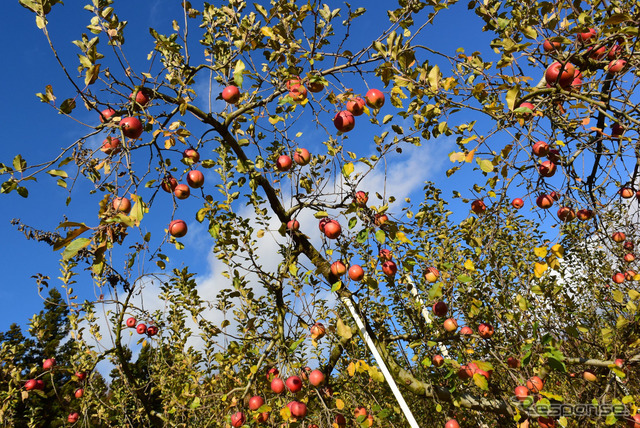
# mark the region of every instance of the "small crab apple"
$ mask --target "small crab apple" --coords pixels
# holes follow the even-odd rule
[[[69,423],[76,423],[79,419],[80,416],[79,415],[77,412],[73,412],[68,415],[68,419],[67,419]]]
[[[556,50],[557,50],[561,47],[561,43],[547,40],[545,40],[543,44],[543,48],[545,52],[550,52]]]
[[[136,326],[137,322],[136,318],[134,317],[129,317],[126,321],[126,323],[127,327],[132,328]]]
[[[145,334],[147,330],[147,328],[145,324],[141,323],[139,324],[138,324],[136,328],[136,332],[139,334]]]
[[[478,214],[482,214],[486,211],[486,207],[485,203],[481,200],[474,200],[471,205],[471,209],[474,213]]]
[[[152,325],[147,328],[147,332],[146,332],[149,337],[153,337],[153,336],[157,335],[159,330],[157,326],[153,325]]]
[[[301,166],[307,165],[310,162],[311,158],[310,152],[306,149],[302,148],[297,148],[294,153],[293,155],[293,159],[295,163]]]
[[[626,237],[625,233],[618,231],[616,232],[614,232],[611,237],[613,241],[619,243],[625,241]]]
[[[381,226],[386,223],[387,223],[389,219],[387,215],[383,213],[378,213],[374,215],[374,224],[377,226]]]
[[[363,114],[364,113],[365,101],[360,97],[356,97],[349,100],[346,105],[346,109],[355,116],[359,116]]]
[[[526,399],[529,394],[529,391],[526,386],[517,386],[515,389],[515,395],[518,400],[522,402]]]
[[[276,168],[277,170],[282,172],[287,171],[291,168],[292,164],[292,159],[287,155],[280,155],[277,160],[276,163]]]
[[[460,334],[463,335],[471,335],[473,334],[473,330],[468,326],[463,326],[460,331]]]
[[[192,188],[201,188],[203,185],[205,181],[204,175],[201,171],[197,170],[191,170],[187,175],[187,184]]]
[[[593,214],[592,210],[586,209],[581,209],[576,212],[577,219],[581,221],[586,221],[592,218]]]
[[[292,76],[286,83],[285,85],[287,90],[289,90],[289,91],[294,87],[303,83],[301,78],[298,76]]]
[[[85,380],[87,375],[86,372],[76,371],[75,374],[76,378],[80,381],[84,381]]]
[[[79,388],[75,390],[74,395],[76,399],[82,398],[84,394],[84,390],[81,388]]]
[[[514,198],[511,203],[512,206],[517,209],[521,209],[524,205],[524,203],[523,199],[519,198]]]
[[[526,108],[532,111],[533,112],[535,112],[535,107],[532,103],[526,102],[522,102],[524,103],[519,104],[518,108]],[[522,116],[525,119],[530,119],[532,116],[532,114],[530,113],[523,113]]]
[[[391,260],[393,259],[393,255],[389,249],[381,249],[379,252],[379,258],[383,260]]]
[[[632,188],[626,187],[624,187],[618,191],[621,197],[625,199],[629,199],[633,197],[635,194],[635,193]]]
[[[363,268],[359,265],[351,265],[348,271],[349,278],[355,281],[361,281],[364,277],[364,272]]]
[[[310,329],[310,334],[312,338],[312,339],[316,340],[320,339],[324,337],[326,333],[326,330],[323,324],[319,322],[316,322]]]
[[[458,325],[456,320],[452,318],[449,318],[444,321],[443,325],[446,331],[451,332],[455,331],[457,329]]]
[[[460,426],[458,422],[454,419],[451,419],[445,423],[445,428],[460,428]]]
[[[377,109],[381,108],[385,102],[385,96],[380,90],[376,89],[371,89],[366,93],[365,97],[367,105],[372,108]]]
[[[635,255],[632,253],[627,253],[623,258],[625,262],[630,263],[634,261],[635,261]]]
[[[103,141],[100,150],[107,155],[114,155],[120,152],[121,148],[121,143],[120,139],[109,136]]]
[[[268,371],[266,376],[268,381],[270,381],[274,378],[279,377],[279,370],[275,367],[271,367]]]
[[[494,328],[491,324],[485,323],[481,323],[478,328],[479,335],[484,339],[489,339],[494,333]]]
[[[183,237],[186,235],[187,231],[187,227],[186,223],[182,220],[175,220],[171,221],[168,228],[169,232],[170,235],[177,238]]]
[[[334,125],[338,131],[343,132],[348,132],[354,129],[355,125],[355,119],[352,113],[346,110],[337,113],[333,120],[334,121]]]
[[[616,273],[612,276],[612,281],[617,284],[620,284],[624,282],[625,280],[625,274],[620,272]]]
[[[49,359],[45,359],[42,366],[44,370],[50,370],[54,367],[56,363],[55,358],[47,358]]]
[[[223,100],[230,104],[236,104],[239,100],[241,95],[238,87],[237,87],[233,85],[226,86],[223,90],[221,95]]]
[[[338,261],[333,262],[330,268],[331,273],[336,276],[341,276],[345,274],[347,269],[346,268],[346,267],[342,261],[338,260]]]

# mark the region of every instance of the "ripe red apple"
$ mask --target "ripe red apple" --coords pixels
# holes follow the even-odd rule
[[[183,160],[184,160],[189,164],[194,164],[199,162],[200,158],[199,152],[192,148],[189,148],[183,151]]]
[[[73,412],[68,415],[68,422],[71,423],[76,423],[79,419],[79,415],[77,412]]]
[[[478,214],[482,214],[486,211],[486,207],[485,203],[481,200],[474,200],[471,205],[471,209],[474,213]]]
[[[434,267],[428,267],[424,275],[425,278],[427,282],[431,283],[435,283],[438,279],[440,275],[439,271]]]
[[[231,416],[231,423],[232,427],[237,428],[241,427],[245,424],[246,420],[246,418],[243,412],[237,412],[232,415]]]
[[[354,410],[354,418],[358,419],[356,418],[363,416],[366,418],[366,416],[369,414],[364,406],[357,406]]]
[[[299,230],[300,226],[300,224],[298,220],[294,219],[287,221],[287,229],[290,230]]]
[[[524,205],[524,201],[520,198],[514,198],[511,203],[512,206],[517,209],[521,209]]]
[[[630,263],[634,261],[635,261],[635,255],[632,253],[627,253],[623,258],[625,262]]]
[[[636,275],[636,272],[632,270],[627,270],[625,273],[625,280],[629,281],[633,281]]]
[[[201,188],[203,185],[205,180],[204,176],[202,172],[198,170],[191,170],[187,175],[187,184],[192,188]]]
[[[553,428],[556,426],[556,422],[554,419],[550,418],[543,417],[539,417],[537,421],[538,421],[539,428]]]
[[[557,213],[559,219],[564,222],[570,222],[574,220],[576,216],[574,210],[569,207],[563,206],[564,207],[560,207]]]
[[[263,398],[260,396],[252,396],[249,401],[248,406],[250,410],[255,411],[259,409],[265,402]]]
[[[618,272],[613,275],[612,279],[614,283],[619,284],[623,283],[625,280],[625,274]]]
[[[179,184],[175,187],[174,191],[174,195],[179,199],[184,200],[182,199],[187,199],[190,195],[190,187],[185,184]]]
[[[298,376],[290,376],[286,381],[286,385],[289,390],[294,393],[300,391],[302,388],[303,384],[301,378]]]
[[[387,215],[383,213],[378,213],[374,215],[374,224],[377,226],[381,226],[386,223],[387,223],[389,219]]]
[[[512,368],[516,368],[520,367],[520,360],[513,357],[509,357],[507,360],[507,363],[508,367]]]
[[[435,315],[439,317],[442,317],[446,315],[448,308],[445,302],[440,301],[438,302],[437,302],[433,305],[432,310]]]
[[[611,133],[613,138],[618,138],[623,135],[625,129],[626,128],[619,123],[617,122],[611,126]]]
[[[432,357],[432,364],[436,367],[441,367],[444,363],[444,358],[440,355],[436,355]]]
[[[596,35],[596,30],[593,28],[589,28],[587,32],[582,33],[578,33],[577,36],[578,40],[582,42],[585,42],[590,39]]]
[[[132,328],[136,326],[137,322],[136,318],[132,317],[129,317],[126,321],[126,326],[130,328]]]
[[[619,358],[617,359],[615,359],[614,362],[615,366],[619,368],[623,368],[624,364],[624,360]]]
[[[397,265],[392,261],[386,260],[388,261],[383,262],[382,266],[382,270],[385,275],[390,276],[394,276],[397,271]]]
[[[321,385],[325,382],[325,376],[323,372],[319,370],[313,370],[309,375],[309,383],[314,386],[317,387]]]
[[[462,380],[466,380],[471,378],[472,376],[473,378],[473,371],[470,367],[466,365],[462,365],[459,369],[457,373],[458,377]]]
[[[42,366],[44,370],[51,370],[55,365],[55,358],[47,358],[49,359],[45,359]]]
[[[365,98],[368,106],[372,108],[377,109],[381,108],[385,102],[385,96],[380,90],[376,89],[371,89],[366,93]]]
[[[135,94],[135,103],[143,107],[147,105],[149,101],[149,98],[145,92],[147,91],[143,89],[139,89]],[[129,96],[129,100],[134,101],[134,93],[132,92]]]
[[[545,40],[543,44],[543,48],[545,52],[550,52],[556,50],[557,50],[561,47],[561,43],[559,42],[554,42],[547,40]]]
[[[356,97],[349,100],[346,105],[346,109],[355,116],[359,116],[363,114],[364,113],[365,101],[360,97]]]
[[[620,72],[626,67],[627,61],[623,59],[615,59],[610,62],[606,69],[609,73],[618,73]]]
[[[103,141],[100,150],[107,155],[113,155],[119,153],[121,149],[121,143],[120,139],[109,136]]]
[[[35,389],[36,389],[37,383],[35,379],[30,379],[25,382],[25,387],[24,385],[25,390],[29,391]]]
[[[274,378],[279,377],[279,370],[275,367],[271,367],[268,371],[266,376],[268,381],[270,381]]]
[[[626,235],[622,232],[621,232],[617,231],[619,232],[614,232],[611,237],[613,241],[618,243],[622,242],[626,239]]]
[[[532,151],[535,156],[542,157],[547,156],[549,149],[549,144],[543,141],[537,141],[532,147]]]
[[[322,91],[325,87],[324,83],[321,81],[315,80],[313,81],[309,81],[308,85],[307,86],[309,91],[313,93],[317,93]]]
[[[460,331],[460,335],[471,335],[473,334],[473,330],[468,326],[463,326]]]
[[[36,385],[35,389],[40,390],[44,390],[45,386],[44,381],[40,379],[37,379],[36,381]]]
[[[355,125],[355,119],[352,113],[348,111],[344,110],[337,113],[333,120],[335,126],[338,131],[343,132],[348,132],[354,129]]]
[[[174,190],[178,183],[176,179],[171,176],[167,176],[169,177],[166,177],[162,180],[161,187],[165,192],[169,193],[173,193]]]
[[[301,78],[298,76],[293,76],[285,83],[287,90],[291,90],[294,86],[299,85],[303,83]]]
[[[128,198],[124,197],[116,197],[112,202],[112,208],[117,211],[119,211],[125,213],[129,213],[131,209],[131,203]]]
[[[335,220],[330,220],[325,224],[324,229],[324,233],[328,239],[337,239],[341,234],[341,227],[339,223]]]
[[[185,236],[187,232],[187,227],[186,223],[182,220],[175,220],[171,221],[168,227],[169,234],[173,236],[174,237],[179,238]]]
[[[222,92],[222,99],[226,101],[227,103],[232,104],[236,104],[239,100],[241,95],[238,87],[232,85],[228,85],[230,86],[225,87]]]
[[[346,420],[344,416],[340,414],[337,414],[334,419],[339,428],[342,428],[346,426]]]
[[[445,320],[443,324],[444,328],[447,332],[452,332],[456,330],[458,326],[457,322],[456,320],[452,318],[449,318]]]
[[[306,149],[302,148],[297,148],[293,155],[293,159],[295,163],[302,166],[306,165],[310,162],[311,158],[310,152]]]
[[[592,210],[586,209],[579,209],[576,214],[577,218],[581,221],[586,221],[592,218],[593,214]]]
[[[366,204],[368,201],[368,196],[365,192],[361,191],[357,191],[355,195],[354,201],[358,206],[362,207],[366,206]]]
[[[393,255],[389,249],[381,249],[379,252],[379,258],[383,260],[391,260],[393,259]]]
[[[270,386],[272,391],[276,393],[276,394],[280,394],[284,392],[285,390],[285,384],[283,380],[278,377],[275,377],[271,382]]]
[[[542,194],[536,199],[536,203],[538,207],[544,209],[548,209],[552,206],[554,201],[552,197],[550,195]]]
[[[360,265],[351,265],[348,271],[349,278],[355,281],[361,281],[364,277],[364,271]]]
[[[541,392],[544,386],[544,383],[541,378],[537,376],[534,376],[527,380],[526,385],[529,391],[533,393],[536,393]]]
[[[456,420],[454,419],[450,419],[452,420],[447,421],[445,425],[445,428],[460,428],[460,426]]]
[[[627,424],[627,428],[640,428],[640,413],[638,413],[632,417],[629,417]]]
[[[280,156],[279,156],[276,162],[276,168],[277,170],[282,172],[287,171],[291,168],[292,164],[292,159],[287,155],[282,155]]]
[[[103,110],[100,112],[100,123],[104,123],[105,120],[108,121],[114,116],[115,116],[117,112],[113,109],[112,108],[108,108]]]
[[[138,334],[145,334],[147,330],[147,328],[145,324],[141,323],[137,325],[136,330]]]
[[[526,386],[517,386],[515,389],[515,395],[518,400],[522,402],[525,401],[526,397],[530,394],[528,394],[529,391]]]
[[[141,135],[143,131],[142,124],[138,118],[134,117],[124,117],[120,122],[120,126],[124,135],[128,138],[134,139],[138,139]]]
[[[535,112],[535,108],[534,105],[528,102],[524,102],[520,104],[519,104],[518,108],[526,108],[532,111],[533,112]],[[523,116],[523,118],[528,119],[530,119],[532,115],[531,113],[524,113]]]
[[[607,47],[603,45],[604,46],[601,46],[596,49],[593,48],[595,47],[589,47],[588,46],[587,51],[589,54],[589,58],[596,60],[599,60],[603,58],[607,51]]]
[[[316,340],[320,339],[325,336],[326,332],[326,330],[323,324],[318,322],[317,322],[310,328],[310,332],[312,339]]]
[[[307,89],[302,85],[293,85],[289,91],[289,95],[294,101],[299,103],[303,101],[307,98]]]
[[[494,328],[491,324],[485,323],[481,323],[478,328],[479,335],[484,339],[489,339],[494,333]]]
[[[84,393],[84,390],[82,388],[78,388],[74,393],[75,398],[79,399],[83,397]]]
[[[300,419],[305,417],[307,413],[307,408],[305,404],[301,402],[295,401],[288,403],[288,406],[291,413],[291,415],[297,419]]]
[[[81,381],[85,380],[87,375],[86,372],[76,372],[75,375],[79,381]]]
[[[146,332],[149,337],[153,337],[153,336],[157,335],[157,334],[159,330],[157,326],[153,325],[152,325],[147,328],[147,332]]]
[[[330,270],[333,275],[337,276],[341,276],[345,274],[347,269],[343,262],[338,260],[331,264]]]
[[[556,172],[557,168],[556,164],[548,160],[541,163],[538,168],[540,175],[544,177],[552,177]]]
[[[628,199],[632,198],[635,194],[635,193],[632,188],[627,187],[623,187],[623,188],[619,190],[619,193],[622,198]]]
[[[562,87],[565,88],[569,87],[572,83],[575,75],[575,67],[570,63],[563,64],[559,62],[554,62],[546,69],[545,74],[545,79],[548,84],[552,85],[558,84]]]
[[[263,424],[267,422],[269,418],[269,412],[264,412],[254,415],[254,421],[259,424]]]

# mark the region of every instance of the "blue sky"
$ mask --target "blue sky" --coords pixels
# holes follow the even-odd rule
[[[65,80],[42,34],[35,26],[33,15],[15,1],[4,4],[0,20],[0,31],[5,41],[3,55],[5,66],[0,69],[0,81],[3,85],[4,100],[0,122],[3,126],[5,143],[0,146],[0,162],[10,165],[14,156],[19,153],[31,164],[42,162],[56,155],[61,147],[66,147],[88,130],[58,114],[49,106],[40,102],[33,94],[44,91],[45,85],[52,84],[59,101],[72,95],[70,86]],[[46,245],[27,240],[9,223],[12,218],[19,218],[28,225],[42,229],[54,229],[65,214],[71,221],[96,219],[98,196],[89,196],[90,187],[82,179],[78,183],[69,206],[65,206],[66,191],[55,185],[55,181],[42,174],[38,183],[28,183],[29,197],[25,199],[14,193],[0,196],[0,233],[4,245],[0,246],[1,270],[4,285],[0,289],[0,330],[6,330],[13,321],[24,325],[29,317],[42,309],[42,303],[31,276],[40,273],[51,277],[50,284],[58,285],[58,255]],[[468,53],[478,50],[488,53],[489,35],[480,33],[481,21],[462,4],[453,10],[444,12],[439,25],[426,31],[425,44],[454,55],[456,47],[463,46]],[[119,14],[121,19],[128,21],[126,52],[144,71],[146,67],[146,56],[154,47],[147,28],[154,26],[161,32],[170,27],[169,11],[175,9],[176,1],[155,1],[150,9],[141,3],[132,2]],[[212,241],[208,239],[205,227],[194,222],[193,215],[200,201],[191,201],[193,209],[180,208],[192,229],[184,242],[188,245],[182,252],[168,251],[174,267],[189,263],[204,283],[219,279],[218,266],[211,256]],[[71,74],[75,75],[77,48],[69,42],[84,32],[89,15],[73,2],[55,7],[50,17],[50,32]],[[444,139],[427,141],[421,149],[413,149],[418,160],[429,160],[425,178],[435,181],[445,189],[466,189],[466,174],[457,174],[447,180],[443,171],[451,166],[447,156],[452,146]],[[403,193],[402,186],[414,177],[406,174],[427,165],[412,164],[403,156],[397,156],[388,168],[400,185],[387,183],[389,194]],[[161,233],[168,222],[161,210],[172,209],[169,200],[156,204],[143,223],[143,229]],[[80,276],[81,282],[73,286],[81,298],[94,299],[98,293],[86,276]],[[375,13],[382,13],[388,2],[352,2],[354,8],[363,5]],[[90,123],[97,120],[94,112],[87,112],[81,105],[76,111],[80,120]],[[367,154],[367,148],[354,132],[349,137],[363,155]],[[364,43],[369,34],[355,31],[352,37],[354,45]],[[415,203],[422,187],[419,180],[409,186]],[[469,207],[453,204],[460,208],[458,217],[466,217]],[[320,146],[309,142],[310,150],[320,150]],[[365,89],[354,80],[355,91]],[[93,144],[98,144],[102,137],[94,139]],[[442,64],[441,69],[446,70],[449,64]]]

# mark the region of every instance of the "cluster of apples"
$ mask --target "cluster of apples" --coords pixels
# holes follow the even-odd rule
[[[159,331],[157,326],[153,325],[148,326],[143,323],[137,323],[136,317],[129,317],[126,321],[126,326],[129,328],[135,328],[137,333],[143,335],[141,334],[146,334],[150,337],[155,336]]]
[[[378,110],[385,104],[385,96],[379,89],[371,89],[366,92],[365,99],[358,97],[352,97],[346,104],[346,109],[337,113],[333,119],[334,125],[339,132],[348,132],[354,129],[355,125],[355,117],[363,114],[365,110],[365,104],[371,108]]]
[[[44,390],[44,382],[40,379],[30,379],[25,382],[24,387],[26,391],[39,390]],[[56,366],[56,362],[55,358],[49,358],[44,360],[42,367],[45,371],[52,371]],[[76,423],[79,419],[80,416],[76,411],[69,414],[67,419],[69,423]],[[74,376],[80,383],[86,379],[86,372],[75,372]],[[84,389],[81,387],[75,390],[74,394],[75,398],[79,399],[83,397],[84,393]]]
[[[139,138],[144,130],[141,122],[136,116],[127,116],[120,119],[118,123],[123,135],[128,138],[135,140]],[[129,99],[132,103],[133,110],[138,110],[142,107],[146,107],[150,100],[148,89],[142,88],[129,95]],[[103,141],[101,149],[107,156],[115,155],[121,151],[121,142],[119,138],[109,136]],[[112,108],[108,108],[100,111],[100,122],[105,123],[118,118],[118,112]]]
[[[635,246],[633,242],[628,240],[625,233],[620,231],[612,233],[611,240],[618,244],[622,244],[622,249],[625,254],[622,258],[625,263],[630,263],[635,261],[635,255],[633,252]],[[612,277],[613,283],[620,284],[626,281],[632,281],[636,280],[637,274],[633,269],[628,269],[624,272],[617,272]]]
[[[311,154],[307,149],[303,148],[297,148],[293,154],[293,161],[290,156],[285,154],[281,155],[277,158],[275,167],[277,171],[281,172],[285,172],[290,170],[294,162],[298,165],[303,166],[307,165],[311,160]]]

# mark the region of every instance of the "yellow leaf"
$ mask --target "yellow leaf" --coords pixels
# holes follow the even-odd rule
[[[466,155],[465,160],[466,163],[471,163],[474,157],[476,150],[477,149],[473,149]]]
[[[556,244],[551,247],[551,251],[555,256],[559,258],[563,258],[564,254],[564,249],[561,244]]]
[[[354,171],[354,164],[350,162],[344,165],[342,171],[344,176],[347,177]]]
[[[449,156],[451,162],[463,162],[465,159],[465,154],[462,152],[452,152]]]
[[[260,229],[257,233],[257,237],[260,238],[262,238],[264,236],[265,232],[264,230]]]
[[[261,28],[261,33],[265,36],[272,38],[274,38],[275,37],[273,31],[268,27],[266,26]]]
[[[540,278],[548,268],[548,265],[545,263],[536,262],[534,268],[534,273],[537,278]]]
[[[474,264],[471,260],[466,260],[464,264],[465,269],[469,270],[470,271],[476,271]]]
[[[354,363],[352,361],[348,366],[348,372],[349,376],[353,377],[355,374],[355,372],[356,368]]]
[[[553,269],[557,270],[560,268],[560,264],[558,258],[554,255],[556,254],[550,254],[547,258],[546,260],[548,265]]]
[[[544,247],[538,247],[534,249],[534,254],[539,257],[542,258],[546,257],[547,253],[547,249]]]
[[[396,234],[396,238],[401,242],[411,244],[409,245],[413,245],[412,243],[406,236],[403,232],[397,232]]]
[[[344,402],[340,399],[337,399],[336,402],[336,407],[338,410],[342,410],[345,406]]]

